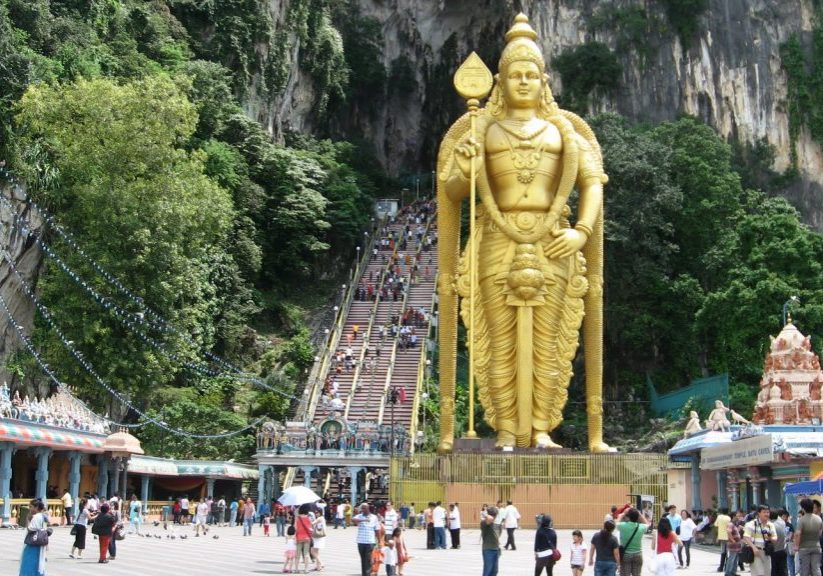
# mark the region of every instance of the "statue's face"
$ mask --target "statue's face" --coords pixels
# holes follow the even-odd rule
[[[538,106],[541,94],[543,79],[537,64],[529,61],[517,61],[510,64],[505,72],[502,84],[504,95],[507,105],[513,108],[534,108]]]

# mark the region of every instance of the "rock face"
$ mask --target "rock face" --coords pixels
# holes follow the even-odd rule
[[[8,256],[14,263],[14,267],[30,287],[35,285],[42,260],[42,256],[32,234],[23,234],[19,224],[23,223],[36,233],[41,233],[43,224],[37,213],[23,201],[25,193],[21,187],[14,187],[0,179],[0,192],[3,198],[11,200],[12,208],[6,202],[0,203],[0,244],[8,249]],[[36,373],[27,374],[24,382],[8,368],[8,362],[12,359],[15,352],[22,351],[21,359],[33,363],[6,312],[0,304],[0,356],[4,361],[0,368],[0,382],[7,382],[13,391],[19,389],[21,396],[45,397],[49,390],[48,380],[43,377],[38,367]],[[21,289],[19,279],[4,256],[0,261],[0,295],[7,305],[11,314],[23,333],[27,336],[32,335],[35,310],[34,305]],[[34,376],[40,385],[34,384]]]
[[[768,141],[777,152],[772,168],[780,173],[790,166],[789,118],[786,111],[787,79],[781,67],[780,46],[794,33],[807,43],[813,24],[813,0],[710,0],[708,10],[698,18],[698,31],[686,46],[673,31],[661,3],[648,0],[627,0],[620,2],[565,0],[356,0],[363,18],[375,18],[382,30],[382,58],[387,70],[401,57],[407,58],[417,79],[413,93],[376,95],[370,110],[347,109],[336,127],[341,134],[366,133],[386,166],[394,173],[428,172],[432,169],[439,137],[463,109],[450,83],[454,70],[471,50],[477,50],[494,72],[506,31],[516,13],[523,10],[530,18],[551,68],[551,58],[586,41],[601,41],[615,51],[623,67],[621,87],[613,93],[593,97],[591,112],[613,111],[638,121],[655,122],[673,119],[684,113],[702,118],[725,137],[751,144]],[[316,128],[315,89],[310,77],[300,68],[300,46],[295,44],[289,56],[293,61],[284,90],[267,103],[248,98],[247,111],[279,136],[285,127],[302,131]],[[806,221],[823,231],[823,152],[803,129],[795,143],[801,179],[784,193],[800,209]],[[626,45],[621,36],[626,29],[601,16],[615,6],[623,10],[633,7],[645,9],[647,24],[641,35],[642,48]],[[282,25],[287,3],[271,1],[274,25]],[[562,84],[556,75],[551,80],[554,91],[562,93]],[[593,24],[600,14],[600,25]]]

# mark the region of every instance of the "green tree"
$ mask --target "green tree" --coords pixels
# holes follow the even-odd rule
[[[152,333],[179,356],[194,360],[214,345],[216,336],[214,319],[222,295],[212,265],[224,255],[233,212],[231,197],[204,174],[204,153],[182,148],[193,133],[197,119],[194,107],[169,77],[157,76],[123,84],[101,79],[60,86],[30,86],[19,104],[17,118],[22,156],[28,167],[31,182],[37,182],[37,168],[45,167],[59,175],[60,186],[35,188],[35,195],[55,212],[63,225],[71,230],[84,250],[138,293],[147,305],[188,333],[195,346],[170,333]],[[181,364],[141,342],[106,309],[98,305],[48,261],[39,285],[43,296],[67,334],[87,357],[92,358],[98,371],[120,391],[145,393],[152,386],[170,384],[180,375]],[[42,326],[37,335],[54,365],[73,369],[68,379],[87,393],[99,390],[87,375],[70,361],[53,335]],[[68,263],[105,295],[109,290],[78,255],[65,253]],[[134,303],[121,302],[135,310]],[[32,151],[43,151],[34,158]]]

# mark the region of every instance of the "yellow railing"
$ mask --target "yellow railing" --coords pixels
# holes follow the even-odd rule
[[[425,382],[428,376],[427,371],[428,349],[429,333],[431,329],[431,320],[434,316],[434,311],[437,294],[437,284],[439,274],[435,274],[434,283],[435,288],[433,293],[429,310],[430,318],[427,328],[427,332],[421,344],[420,360],[418,368],[418,374],[412,408],[412,416],[409,429],[410,447],[411,454],[414,454],[416,450],[416,440],[418,425],[418,417],[421,399]]]
[[[373,230],[368,242],[359,260],[354,272],[350,277],[346,292],[339,308],[333,329],[326,338],[323,348],[323,352],[320,362],[315,363],[310,374],[307,385],[311,385],[309,395],[305,403],[302,403],[297,412],[297,419],[308,422],[313,420],[329,368],[331,357],[339,345],[345,321],[348,315],[354,295],[365,268],[370,259],[377,233]],[[386,219],[379,221],[377,230],[382,229]]]
[[[398,252],[399,242],[395,242],[394,250],[389,256],[387,264],[383,268],[376,284],[376,290],[374,302],[370,313],[368,326],[363,337],[364,344],[369,342],[374,323],[381,300],[380,296],[386,275],[389,271]],[[352,402],[359,384],[365,357],[365,344],[361,349],[356,365],[351,388],[347,397],[344,418],[348,420]]]
[[[52,523],[59,523],[60,518],[64,516],[64,508],[61,499],[46,499],[46,510]],[[11,523],[22,525],[28,520],[26,518],[22,519],[22,523],[18,521],[21,507],[29,507],[32,498],[12,498],[10,502],[11,508]],[[4,499],[0,498],[0,510],[4,503]]]
[[[471,482],[476,483],[521,483],[576,484],[584,483],[603,484],[666,484],[666,472],[667,458],[665,454],[516,454],[512,455],[468,453],[444,455],[418,453],[408,457],[398,457],[393,460],[392,480],[419,481],[437,481],[447,483]]]

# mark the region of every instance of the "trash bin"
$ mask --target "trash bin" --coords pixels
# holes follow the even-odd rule
[[[28,523],[28,519],[30,510],[30,506],[27,504],[23,504],[18,507],[17,525],[20,527],[27,527]]]

